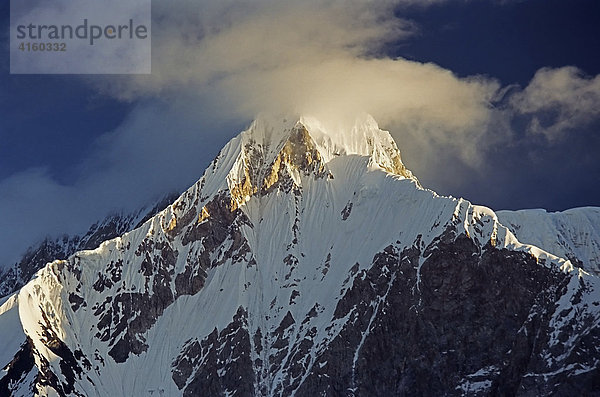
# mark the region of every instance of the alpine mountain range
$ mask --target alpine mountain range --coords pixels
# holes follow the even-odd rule
[[[93,226],[87,234],[46,241],[0,275],[0,395],[5,396],[409,396],[552,396],[600,395],[600,208],[586,207],[551,214],[543,210],[495,211],[463,199],[441,196],[425,188],[404,165],[394,139],[368,115],[360,115],[352,126],[331,128],[312,117],[260,117],[225,146],[196,183],[178,197],[169,197],[149,208],[125,215],[115,215]]]

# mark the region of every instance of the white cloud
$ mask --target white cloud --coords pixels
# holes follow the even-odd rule
[[[529,132],[543,134],[550,140],[555,140],[563,137],[570,131],[582,127],[600,117],[600,75],[593,77],[586,76],[578,69],[574,67],[564,67],[556,69],[548,68],[543,68],[538,71],[525,89],[511,98],[510,102],[515,112],[519,114],[531,117]]]
[[[443,146],[465,161],[477,161],[477,147],[490,117],[491,105],[499,88],[497,82],[483,77],[460,78],[437,65],[376,56],[386,43],[409,39],[418,28],[413,22],[395,17],[392,9],[400,4],[416,4],[412,1],[405,2],[352,0],[302,1],[261,0],[250,3],[179,0],[170,2],[160,2],[154,7],[152,76],[136,76],[102,82],[102,89],[127,100],[156,96],[177,96],[184,92],[204,103],[208,97],[228,105],[221,110],[222,118],[237,117],[249,120],[260,112],[289,113],[308,113],[323,118],[338,119],[364,111],[370,113],[383,124],[418,130],[419,136],[431,145]]]

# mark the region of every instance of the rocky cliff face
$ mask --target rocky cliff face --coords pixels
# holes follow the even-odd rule
[[[246,396],[517,395],[575,395],[599,393],[600,279],[574,266],[570,260],[519,242],[490,209],[426,191],[402,164],[395,142],[366,115],[344,134],[328,131],[316,120],[258,120],[223,149],[199,181],[164,210],[134,230],[95,248],[46,265],[31,281],[0,305],[0,331],[6,342],[0,353],[0,395],[125,395]]]

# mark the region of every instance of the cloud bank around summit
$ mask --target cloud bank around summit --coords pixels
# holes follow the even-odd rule
[[[259,1],[240,7],[227,2],[216,5],[212,2],[175,2],[177,6],[154,7],[157,22],[153,26],[153,75],[109,81],[110,92],[125,99],[153,96],[178,95],[183,91],[195,92],[201,104],[206,96],[217,97],[228,106],[223,109],[224,116],[235,114],[248,119],[261,112],[308,114],[324,119],[341,119],[366,111],[386,125],[398,120],[408,124],[427,124],[427,130],[460,131],[476,131],[489,119],[490,105],[501,87],[493,80],[478,76],[462,79],[435,65],[384,57],[383,52],[387,44],[409,39],[419,32],[414,22],[395,17],[393,1],[344,1]],[[467,147],[457,142],[456,147]]]
[[[419,3],[408,1],[288,1],[260,0],[240,6],[237,2],[183,1],[161,2],[154,7],[153,74],[103,82],[105,91],[124,99],[180,96],[184,91],[201,106],[217,100],[221,105],[222,118],[234,117],[249,120],[260,112],[310,114],[326,121],[342,120],[361,112],[370,113],[398,138],[409,138],[411,145],[426,157],[452,156],[468,167],[480,167],[487,148],[499,144],[507,145],[514,141],[513,122],[515,118],[527,124],[527,133],[544,135],[548,141],[554,141],[576,128],[599,118],[600,78],[584,76],[574,67],[540,69],[527,87],[502,87],[493,77],[483,76],[458,77],[451,71],[430,63],[416,62],[401,58],[391,59],[384,54],[387,44],[410,40],[420,34],[419,26],[412,21],[401,18],[403,6],[424,7],[437,2]],[[416,168],[427,169],[427,162],[421,162]]]

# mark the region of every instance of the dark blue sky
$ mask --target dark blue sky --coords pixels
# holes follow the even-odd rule
[[[93,184],[85,178],[86,171],[100,167],[112,167],[121,180],[106,189],[122,190],[119,200],[128,201],[127,178],[135,178],[135,173],[128,171],[148,164],[123,161],[123,157],[139,152],[142,158],[161,153],[172,160],[174,170],[164,166],[171,174],[178,173],[178,178],[155,177],[155,186],[146,193],[151,196],[161,192],[160,181],[169,180],[162,190],[183,189],[201,176],[203,166],[209,162],[222,144],[239,131],[245,121],[202,118],[196,121],[164,120],[182,131],[198,129],[204,131],[195,145],[183,137],[175,147],[186,147],[193,155],[186,158],[168,150],[168,141],[149,133],[146,139],[132,143],[151,151],[110,147],[109,139],[119,133],[127,138],[127,128],[150,128],[143,123],[158,125],[162,120],[145,121],[135,118],[139,110],[151,107],[144,98],[123,101],[102,93],[98,88],[108,80],[72,75],[10,75],[8,49],[9,2],[5,0],[0,6],[2,29],[0,76],[0,190],[0,200],[14,194],[5,189],[19,189],[29,176],[52,181],[67,195],[78,187]],[[529,1],[448,1],[427,7],[405,6],[397,7],[397,16],[414,21],[419,31],[409,39],[387,45],[384,51],[388,56],[435,63],[461,77],[483,75],[497,80],[502,87],[517,84],[525,88],[540,68],[575,66],[590,78],[600,74],[600,3],[596,0],[533,0]],[[459,161],[448,167],[449,158],[432,158],[430,162],[440,168],[436,174],[411,167],[422,153],[410,153],[410,142],[400,145],[405,161],[427,187],[444,194],[460,196],[495,209],[509,209],[541,207],[555,211],[578,206],[600,206],[600,156],[599,119],[592,120],[578,127],[581,131],[559,142],[549,142],[537,136],[527,137],[521,132],[526,121],[512,120],[515,137],[510,144],[485,150],[485,170],[476,174]],[[88,220],[83,221],[31,231],[33,241],[45,232],[74,231]],[[97,211],[89,210],[89,219],[96,217],[118,204],[100,205],[91,200],[89,207],[98,207]],[[24,222],[22,234],[26,236],[35,221]],[[176,106],[171,98],[158,98],[166,106]],[[52,203],[39,204],[46,211],[52,211]],[[20,214],[21,218],[38,216],[34,212]],[[39,203],[44,201],[44,189],[40,189]],[[27,186],[31,193],[35,198],[36,188]],[[100,147],[106,152],[101,156],[97,154]],[[50,224],[53,218],[39,220]],[[0,206],[0,213],[11,210]],[[33,198],[29,206],[36,206]]]
[[[73,165],[81,161],[88,155],[94,139],[118,126],[131,108],[130,104],[117,101],[110,97],[98,95],[89,85],[84,83],[79,77],[71,75],[9,75],[8,33],[9,21],[9,1],[3,1],[0,6],[0,12],[3,29],[2,42],[2,53],[0,71],[0,180],[30,167],[48,167],[54,176],[68,183]]]
[[[587,0],[530,0],[507,2],[481,1],[449,2],[426,8],[417,7],[401,8],[399,14],[419,22],[420,32],[416,39],[401,43],[390,51],[393,55],[424,62],[433,62],[452,71],[459,76],[484,75],[497,79],[504,85],[519,84],[524,88],[541,67],[577,66],[585,75],[594,76],[600,74],[600,2]],[[580,206],[600,206],[600,126],[597,120],[558,145],[550,145],[543,140],[522,140],[518,144],[508,148],[499,148],[487,154],[489,168],[486,176],[479,178],[477,186],[461,186],[459,190],[444,192],[457,196],[463,196],[496,209],[543,208],[551,210],[560,210]],[[412,154],[405,152],[404,156],[409,164]]]
[[[433,7],[402,9],[399,13],[419,22],[421,33],[417,39],[398,46],[392,51],[396,55],[420,61],[431,61],[464,76],[479,74],[488,75],[498,79],[505,85],[515,83],[526,85],[537,70],[543,67],[560,67],[568,65],[576,65],[586,73],[596,75],[600,70],[600,2],[591,0],[530,0],[506,2],[486,1],[463,1],[444,3]]]

